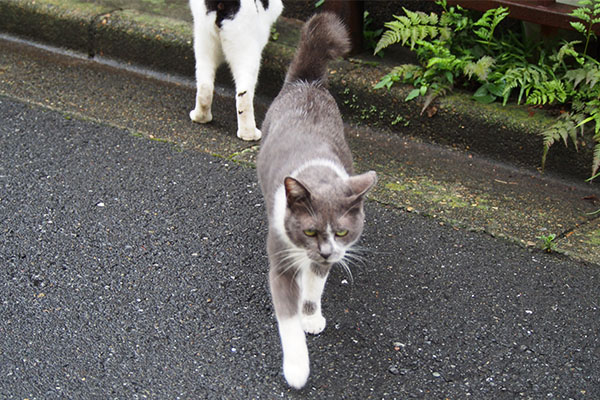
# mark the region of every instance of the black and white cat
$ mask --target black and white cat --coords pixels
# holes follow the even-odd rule
[[[254,116],[253,99],[260,65],[262,50],[268,41],[271,27],[283,9],[282,0],[189,0],[194,22],[194,49],[196,64],[196,84],[197,88],[195,108],[190,112],[190,117],[194,122],[205,123],[212,121],[211,107],[213,95],[216,68],[226,60],[235,79],[237,119],[238,125],[237,136],[244,140],[257,140],[261,138],[261,132],[257,129]]]
[[[345,265],[354,245],[362,232],[364,223],[363,196],[376,183],[376,174],[372,171],[353,177],[352,157],[344,136],[344,126],[335,101],[326,88],[327,62],[348,53],[350,44],[345,27],[334,14],[322,13],[313,17],[304,25],[298,50],[291,64],[282,89],[268,110],[262,129],[264,136],[257,162],[257,171],[267,210],[269,223],[267,249],[270,267],[269,282],[283,350],[283,372],[288,384],[295,388],[303,388],[309,376],[309,357],[304,333],[317,334],[325,329],[326,321],[321,312],[321,297],[329,271],[335,263]]]

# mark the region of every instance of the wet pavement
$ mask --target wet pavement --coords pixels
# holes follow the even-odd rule
[[[367,203],[367,226],[362,243],[365,264],[353,265],[353,281],[338,268],[331,273],[322,305],[329,324],[323,333],[308,340],[313,372],[305,390],[290,391],[281,375],[279,342],[267,287],[266,228],[263,204],[253,168],[170,143],[139,137],[135,132],[49,110],[46,106],[22,103],[2,95],[0,99],[0,137],[3,153],[0,163],[0,398],[11,399],[106,398],[192,398],[229,399],[272,398],[357,399],[458,398],[594,399],[600,397],[599,328],[600,269],[564,258],[530,250],[484,234],[441,225],[438,220],[372,202]]]

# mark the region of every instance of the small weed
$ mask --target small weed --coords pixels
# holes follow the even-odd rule
[[[363,120],[369,119],[375,115],[376,115],[378,111],[376,106],[374,105],[372,105],[368,108],[362,108],[361,110],[361,114],[360,119]]]
[[[276,29],[276,27],[272,27],[271,30],[271,40],[273,41],[277,41],[279,38],[279,34]]]
[[[550,235],[543,235],[538,237],[539,240],[541,240],[541,249],[546,252],[549,253],[556,251],[558,246],[555,240],[557,235],[553,234],[548,234]]]
[[[152,135],[149,135],[148,138],[149,140],[160,143],[170,143],[172,142],[168,139],[164,138],[156,137]]]
[[[399,124],[405,127],[406,127],[410,124],[410,120],[405,119],[403,116],[399,115],[398,114],[394,121],[391,122],[391,125],[394,126]]]

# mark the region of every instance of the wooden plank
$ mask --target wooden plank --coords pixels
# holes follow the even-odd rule
[[[492,8],[496,8],[501,6],[509,8],[510,13],[509,17],[538,24],[542,26],[572,30],[574,30],[569,23],[571,21],[578,21],[578,19],[568,16],[575,7],[565,4],[557,3],[553,0],[449,0],[448,3],[454,5],[458,4],[465,8],[481,11],[486,11]],[[594,31],[600,34],[600,24],[596,24]]]

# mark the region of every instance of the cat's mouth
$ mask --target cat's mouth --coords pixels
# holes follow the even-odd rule
[[[308,256],[311,260],[321,264],[328,265],[332,265],[338,263],[343,258],[336,254],[325,256],[324,256],[320,254],[313,254]]]

